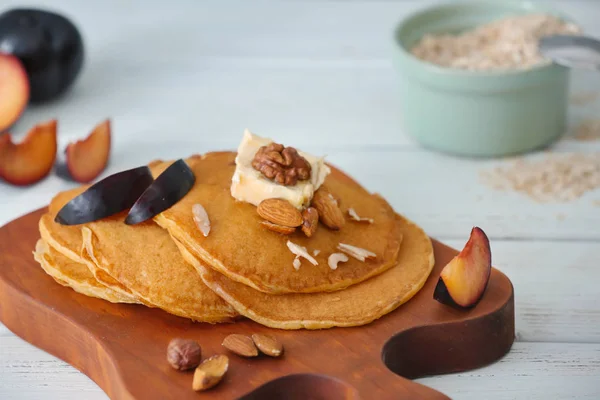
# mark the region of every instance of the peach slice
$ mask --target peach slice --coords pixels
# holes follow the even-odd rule
[[[6,134],[0,138],[0,176],[6,181],[13,184],[21,186],[29,185],[37,182],[49,174],[54,164],[57,150],[57,123],[55,119],[51,121],[37,125],[30,131],[22,142],[18,144],[13,144],[10,134]]]
[[[16,122],[28,104],[30,93],[30,88],[27,74],[23,65],[19,59],[12,55],[0,53],[0,132],[6,130]]]
[[[457,306],[460,308],[473,308],[482,298],[490,278],[491,270],[491,253],[489,240],[484,231],[477,227],[474,227],[471,232],[470,238],[460,253],[456,256],[445,266],[441,272],[440,277],[434,292],[434,299],[446,305]]]
[[[88,183],[95,179],[105,168],[109,159],[111,144],[111,131],[110,120],[107,119],[95,127],[87,138],[68,145],[66,149],[66,165],[72,179],[80,183]]]

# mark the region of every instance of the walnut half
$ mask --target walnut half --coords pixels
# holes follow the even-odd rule
[[[310,179],[311,173],[311,167],[307,160],[300,155],[294,147],[286,147],[277,143],[270,143],[269,145],[261,147],[257,152],[252,162],[252,167],[256,170],[261,172],[263,176],[282,185],[288,186],[292,186],[296,184],[298,180],[305,180]]]

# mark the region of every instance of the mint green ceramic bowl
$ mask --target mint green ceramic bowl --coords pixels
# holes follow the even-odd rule
[[[560,137],[566,129],[569,80],[569,70],[555,64],[548,64],[527,70],[495,71],[468,71],[442,67],[417,59],[408,51],[425,33],[458,32],[500,18],[512,15],[543,12],[571,21],[563,15],[553,10],[525,1],[496,1],[452,2],[430,7],[410,16],[399,23],[394,32],[394,62],[400,74],[401,87],[402,117],[405,132],[427,147],[454,154],[483,157],[496,157],[525,152],[548,145]]]

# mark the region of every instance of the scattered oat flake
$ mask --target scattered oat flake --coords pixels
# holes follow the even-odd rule
[[[314,257],[318,256],[321,251],[319,249],[315,249],[313,252],[313,256],[316,256]]]
[[[568,202],[579,198],[586,193],[600,188],[600,152],[594,153],[549,153],[544,158],[536,159],[518,158],[514,161],[506,165],[498,167],[492,170],[482,171],[480,175],[483,183],[497,190],[510,190],[522,193],[539,202]]]
[[[299,270],[301,265],[301,261],[299,257],[300,256],[296,256],[293,262],[293,265],[294,269],[298,271]]]
[[[201,204],[194,204],[192,207],[193,219],[199,229],[202,233],[204,237],[208,236],[211,227],[209,218],[205,209]]]
[[[349,208],[348,211],[348,213],[352,220],[359,222],[367,222],[372,224],[375,221],[371,218],[361,218],[356,212],[353,208]]]
[[[340,250],[358,260],[364,262],[367,258],[372,257],[376,257],[376,254],[365,249],[350,245],[349,244],[339,243],[337,247]]]
[[[591,141],[600,140],[600,119],[588,119],[581,122],[575,129],[573,134],[573,138],[580,141]]]
[[[570,103],[577,106],[584,106],[593,103],[598,99],[599,93],[597,92],[579,92],[581,93],[576,93],[571,96],[570,99]]]
[[[308,253],[306,248],[302,246],[300,246],[288,240],[287,242],[287,246],[291,252],[297,256],[297,258],[302,257],[309,261],[312,264],[316,266],[319,263]]]

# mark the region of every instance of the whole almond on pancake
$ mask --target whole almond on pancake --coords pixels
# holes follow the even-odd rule
[[[321,222],[329,228],[335,230],[341,229],[345,224],[345,219],[343,214],[339,207],[338,203],[334,196],[324,188],[321,188],[315,192],[311,205],[318,211]]]
[[[282,199],[273,198],[271,199],[267,199],[258,204],[257,211],[260,216],[266,220],[274,224],[290,227],[296,227],[302,225],[303,221],[301,213],[287,201]]]

